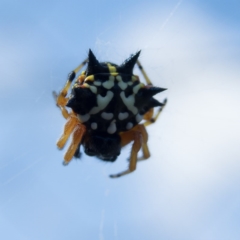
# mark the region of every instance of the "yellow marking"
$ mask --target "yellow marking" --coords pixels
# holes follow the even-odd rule
[[[110,74],[115,77],[116,76],[118,75],[118,72],[114,72],[110,73]]]
[[[138,81],[139,79],[140,78],[136,75],[132,75],[132,81]]]
[[[80,74],[82,75],[79,75],[76,82],[81,83],[79,84],[83,83],[84,79],[85,79],[85,75],[84,74]]]
[[[81,86],[84,86],[86,88],[90,88],[89,84],[85,83]]]
[[[94,81],[94,75],[91,75],[89,76],[84,80],[87,81]]]
[[[116,67],[111,65],[110,63],[107,63],[108,68],[111,75],[115,75],[116,73]],[[113,73],[115,74],[112,74]]]
[[[79,87],[79,83],[78,82],[74,84],[72,88],[76,88]]]

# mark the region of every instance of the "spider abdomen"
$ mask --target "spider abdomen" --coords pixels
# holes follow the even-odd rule
[[[83,83],[79,85],[75,85],[72,92],[72,95],[67,105],[77,113],[79,121],[85,125],[90,129],[105,132],[112,134],[129,130],[142,120],[142,117],[139,113],[139,109],[135,106],[135,97],[137,90],[144,86],[143,84],[138,81],[133,82],[131,74],[123,77],[119,75],[114,76],[110,74],[97,74],[94,76],[87,77]],[[88,111],[86,111],[86,107],[88,104]]]
[[[153,92],[150,87],[145,85],[139,81],[137,77],[133,75],[121,74],[115,72],[113,73],[104,73],[87,76],[83,82],[74,86],[71,97],[67,105],[73,109],[77,114],[79,121],[85,125],[90,129],[107,133],[112,134],[130,130],[142,120],[144,113],[148,111],[149,108],[154,107],[152,104],[153,100],[152,96],[157,92]],[[157,106],[158,101],[154,99],[155,106]],[[88,111],[86,110],[86,106],[88,106]],[[149,94],[143,93],[147,91]],[[154,88],[155,90],[160,88]]]

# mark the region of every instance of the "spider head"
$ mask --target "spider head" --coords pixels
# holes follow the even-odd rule
[[[83,141],[83,143],[84,149],[86,154],[90,156],[95,156],[102,160],[111,162],[115,161],[120,154],[121,146],[120,142],[121,140],[119,135],[117,134],[98,133],[94,132],[88,132],[85,137]]]

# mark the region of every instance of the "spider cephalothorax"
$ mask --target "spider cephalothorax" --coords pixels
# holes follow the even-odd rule
[[[82,64],[69,75],[68,81],[65,87],[57,97],[57,104],[62,110],[64,117],[68,119],[63,136],[59,140],[57,145],[62,148],[72,131],[73,133],[73,140],[65,156],[65,163],[69,162],[74,155],[79,157],[79,148],[82,143],[86,154],[97,157],[106,161],[115,161],[117,157],[120,153],[121,147],[132,141],[134,142],[132,152],[130,159],[130,165],[128,170],[118,175],[110,175],[113,177],[121,176],[136,169],[137,153],[142,146],[145,159],[150,156],[147,146],[147,134],[144,125],[148,125],[155,121],[166,102],[162,104],[152,97],[158,93],[166,89],[153,87],[142,67],[138,61],[140,51],[132,55],[119,66],[109,62],[99,62],[90,49],[88,57]],[[145,78],[148,84],[147,86],[140,82],[138,76],[133,75],[133,66],[137,63]],[[73,86],[71,95],[66,99],[67,92],[76,74],[85,63],[88,63],[86,70],[80,74]],[[160,112],[153,118],[153,108],[159,106]],[[68,114],[64,106],[66,106],[72,109],[72,113]],[[139,124],[143,119],[147,121],[143,124]]]

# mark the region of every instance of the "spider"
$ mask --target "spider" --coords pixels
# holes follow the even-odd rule
[[[72,140],[68,149],[64,157],[64,165],[68,164],[73,157],[80,157],[80,146],[83,145],[85,153],[90,156],[95,156],[104,161],[114,162],[120,154],[121,148],[133,141],[130,157],[128,169],[117,174],[110,175],[110,177],[115,178],[131,173],[136,169],[137,161],[148,159],[150,155],[147,143],[148,139],[148,135],[145,127],[155,122],[166,104],[167,100],[162,103],[153,98],[154,95],[167,89],[152,86],[152,84],[146,73],[138,60],[140,51],[132,55],[119,66],[110,62],[99,62],[90,49],[87,57],[80,65],[69,74],[66,84],[60,93],[53,92],[57,105],[60,109],[63,116],[67,121],[64,127],[63,134],[57,142],[58,149],[62,149],[72,133]],[[139,81],[139,77],[133,74],[133,67],[137,64],[147,84],[146,85]],[[67,96],[72,83],[78,72],[87,64],[86,70],[81,73],[77,78],[72,87],[71,94]],[[142,149],[143,155],[140,159],[137,156],[140,149]],[[153,107],[159,107],[158,112],[154,115]],[[71,108],[70,112],[67,111],[66,107]],[[143,119],[145,121],[140,124]]]

